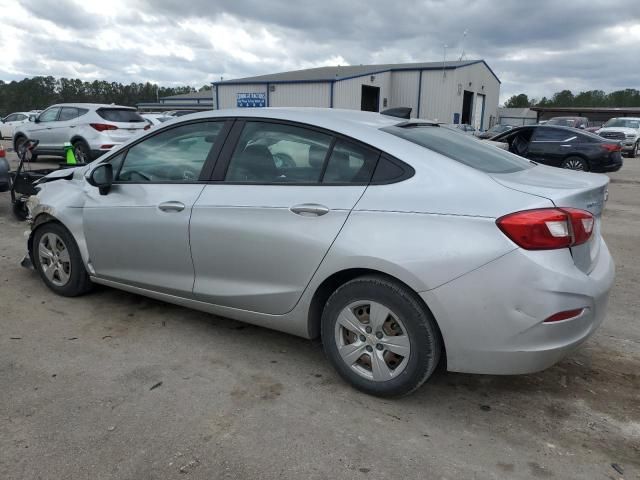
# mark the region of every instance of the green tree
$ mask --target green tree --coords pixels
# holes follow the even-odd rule
[[[526,94],[523,93],[518,95],[514,95],[506,101],[504,106],[507,108],[525,108],[531,106],[530,100]]]

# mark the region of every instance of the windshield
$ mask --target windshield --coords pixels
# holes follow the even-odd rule
[[[381,130],[436,152],[458,162],[487,173],[511,173],[533,167],[529,161],[473,137],[458,134],[448,129],[433,125],[410,125],[405,127],[399,126],[386,127]]]
[[[640,128],[640,120],[636,119],[614,118],[606,122],[603,127],[605,128],[612,127],[619,127],[636,129]]]
[[[503,125],[496,125],[494,126],[488,130],[488,132],[493,133],[501,133],[506,131],[510,129],[510,127]]]

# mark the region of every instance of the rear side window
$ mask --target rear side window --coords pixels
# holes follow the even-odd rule
[[[225,181],[237,183],[319,183],[324,162],[332,140],[331,136],[320,132],[297,126],[264,122],[247,122],[229,164]]]
[[[96,113],[102,118],[108,121],[117,122],[129,123],[140,122],[146,122],[136,111],[129,109],[107,108],[99,108]]]
[[[77,108],[71,107],[63,107],[60,113],[58,120],[61,121],[66,121],[74,119],[78,117],[79,116],[79,112]]]
[[[334,147],[325,171],[322,182],[325,183],[367,183],[370,179],[378,158],[379,153],[355,143],[343,140],[338,140]]]
[[[533,167],[530,162],[480,140],[451,130],[434,125],[415,125],[413,126],[398,126],[386,127],[381,130],[438,153],[458,162],[487,173],[511,173]]]
[[[541,127],[536,129],[534,134],[533,141],[544,142],[564,142],[575,141],[577,138],[577,134],[567,130]]]

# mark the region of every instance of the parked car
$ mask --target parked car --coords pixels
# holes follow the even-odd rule
[[[39,140],[39,144],[31,161],[35,161],[38,155],[64,156],[64,143],[71,143],[77,160],[82,163],[88,162],[137,135],[150,126],[132,107],[113,105],[80,103],[55,104],[38,115],[31,116],[29,122],[17,126],[13,138],[14,149],[17,150],[27,139]]]
[[[476,133],[476,136],[481,139],[489,139],[501,133],[511,130],[514,126],[497,124],[485,131]]]
[[[638,152],[640,141],[640,118],[630,117],[623,117],[619,118],[613,118],[606,122],[601,129],[597,130],[597,134],[607,139],[615,140],[621,142],[623,151],[628,153],[629,157],[634,157],[638,156]]]
[[[32,115],[32,112],[15,112],[8,115],[1,120],[0,127],[0,139],[12,138],[16,127],[29,121],[29,116]]]
[[[98,283],[309,338],[321,337],[330,362],[344,379],[367,393],[384,396],[406,394],[421,386],[442,360],[450,371],[495,374],[529,373],[551,366],[591,335],[604,319],[608,294],[614,279],[614,264],[601,235],[600,221],[609,177],[561,170],[538,165],[470,137],[418,120],[408,121],[375,113],[326,109],[265,109],[207,111],[151,130],[86,166],[52,173],[39,183],[40,192],[29,200],[32,230],[27,243],[30,259],[46,285],[59,295],[78,296]],[[294,163],[277,167],[273,152],[286,151]]]
[[[175,117],[162,114],[144,113],[139,114],[148,122],[151,127],[159,125],[169,120],[173,120]]]
[[[559,117],[554,117],[550,119],[546,122],[546,125],[561,126],[583,129],[587,129],[589,121],[587,117],[561,116]]]
[[[509,143],[509,151],[516,154],[542,164],[574,170],[599,172],[618,171],[622,166],[621,145],[617,142],[606,139],[594,134],[573,128],[558,126],[552,126],[548,124],[518,127],[492,138],[492,140]]]

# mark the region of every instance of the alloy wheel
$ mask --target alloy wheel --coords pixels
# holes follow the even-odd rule
[[[564,166],[564,168],[573,170],[584,171],[584,163],[582,160],[578,159],[573,159],[573,158],[565,161]]]
[[[70,255],[67,247],[61,238],[56,233],[47,233],[41,237],[38,247],[38,256],[42,271],[48,280],[55,286],[63,286],[68,283],[71,275],[71,264]]]
[[[335,324],[335,339],[340,357],[355,373],[367,379],[381,382],[390,380],[396,377],[406,368],[411,351],[410,340],[406,329],[400,318],[388,308],[378,302],[370,301],[360,301],[349,304],[341,311]]]

